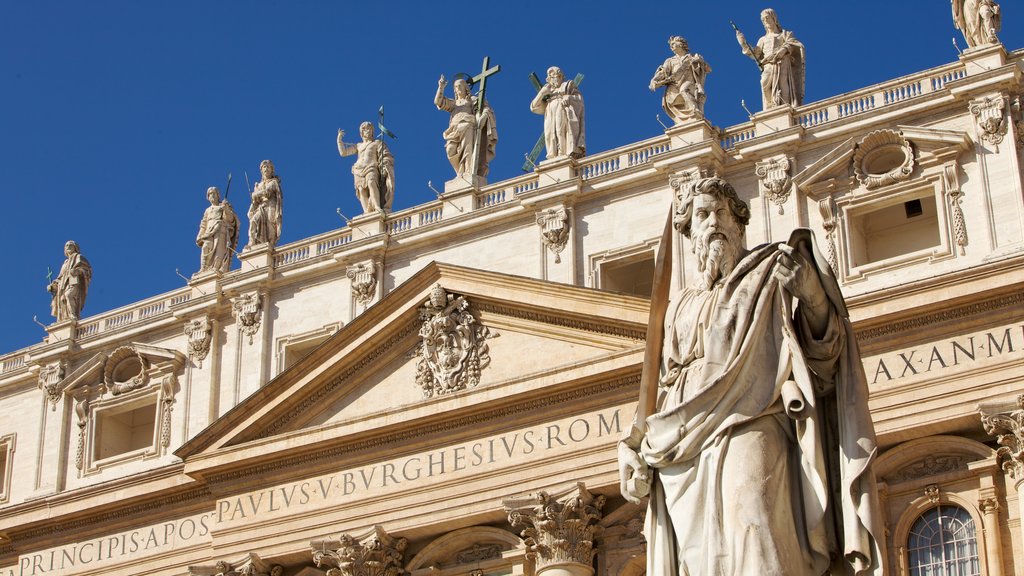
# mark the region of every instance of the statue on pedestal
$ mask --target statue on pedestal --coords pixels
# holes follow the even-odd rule
[[[999,43],[997,35],[1001,28],[1001,13],[1000,6],[993,0],[952,0],[952,8],[954,24],[963,34],[969,48]]]
[[[201,264],[199,272],[213,271],[219,273],[225,273],[230,269],[231,259],[238,241],[239,223],[233,208],[227,200],[221,201],[218,187],[209,187],[206,195],[210,205],[205,211],[201,221],[195,243],[201,248]]]
[[[269,160],[265,160],[260,163],[261,180],[257,182],[251,195],[251,204],[248,212],[248,216],[250,221],[248,246],[266,243],[275,246],[280,237],[282,222],[282,194],[279,177],[275,173],[273,163]]]
[[[547,70],[546,82],[529,105],[532,112],[544,115],[544,138],[546,150],[546,157],[550,159],[561,156],[566,156],[576,159],[583,157],[586,153],[583,97],[575,83],[566,79],[560,68],[553,66]]]
[[[394,159],[383,139],[374,139],[374,130],[372,122],[363,122],[360,126],[361,143],[349,144],[342,142],[345,132],[339,128],[337,138],[338,151],[341,156],[357,155],[357,159],[352,168],[356,193],[364,214],[391,210],[394,194]]]
[[[762,110],[768,110],[781,106],[798,106],[803,103],[805,79],[805,50],[803,44],[796,40],[791,31],[783,30],[773,9],[769,8],[762,11],[760,16],[766,32],[753,47],[749,45],[744,35],[736,28],[736,37],[744,54],[753,59],[761,71]]]
[[[699,120],[704,118],[704,105],[706,98],[704,85],[711,68],[700,54],[691,54],[688,50],[688,44],[685,39],[679,36],[671,36],[668,42],[674,56],[668,58],[659,66],[649,84],[649,88],[652,92],[663,85],[665,89],[662,100],[663,109],[676,124],[689,120]]]
[[[454,100],[444,97],[444,89],[448,84],[443,74],[439,79],[434,102],[437,108],[450,113],[449,127],[443,133],[447,157],[458,176],[487,176],[489,169],[489,163],[495,155],[496,144],[498,140],[495,115],[485,99],[481,107],[477,96],[471,95],[467,82],[461,78],[454,81]]]
[[[679,185],[673,226],[691,241],[700,276],[699,287],[683,287],[669,300],[666,271],[657,278],[638,415],[628,437],[618,444],[622,495],[635,504],[650,491],[647,519],[648,573],[663,576],[708,574],[814,576],[830,573],[881,574],[880,523],[872,464],[877,448],[867,404],[867,387],[856,342],[839,289],[808,230],[797,230],[788,243],[772,243],[746,251],[742,246],[751,211],[730,185],[716,176]],[[671,250],[671,230],[666,229],[658,265],[662,270]]]
[[[92,268],[88,261],[81,255],[79,247],[75,241],[69,241],[65,243],[64,252],[66,258],[61,267],[57,278],[48,284],[47,289],[52,294],[51,313],[58,322],[79,319],[84,304],[92,274]]]

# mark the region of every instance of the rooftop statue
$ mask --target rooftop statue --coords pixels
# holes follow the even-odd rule
[[[748,44],[744,35],[736,28],[736,38],[742,49],[743,53],[753,59],[761,71],[762,109],[767,110],[782,106],[798,106],[803,103],[805,80],[805,50],[803,44],[796,40],[792,32],[782,29],[775,11],[769,8],[762,11],[760,16],[766,32],[753,47]]]
[[[360,126],[361,143],[349,144],[342,142],[345,132],[339,128],[337,138],[338,151],[341,156],[357,155],[357,159],[352,168],[356,193],[364,214],[391,210],[394,194],[394,159],[383,139],[374,139],[374,130],[372,122],[363,122]]]
[[[485,98],[480,106],[479,96],[473,96],[466,80],[460,78],[454,81],[454,99],[444,97],[444,90],[448,83],[443,74],[438,81],[438,86],[434,101],[437,108],[450,114],[449,126],[443,133],[447,157],[458,176],[487,176],[489,169],[489,162],[494,158],[496,146],[498,140],[495,115]]]
[[[280,237],[282,225],[282,193],[279,176],[275,174],[273,163],[269,160],[265,160],[260,163],[261,180],[257,182],[251,195],[251,204],[248,212],[249,222],[249,237],[248,246],[267,243],[272,246],[276,245]]]
[[[685,39],[679,36],[671,36],[668,42],[674,55],[665,60],[663,64],[659,66],[650,82],[649,87],[652,92],[659,87],[665,86],[662,101],[662,105],[666,113],[677,124],[685,121],[704,118],[704,105],[706,98],[704,85],[711,68],[699,54],[691,54],[688,50],[688,44]]]
[[[586,154],[585,137],[584,104],[582,95],[574,82],[566,79],[560,68],[553,66],[548,69],[546,82],[532,101],[530,107],[532,112],[544,115],[544,136],[546,151],[546,157],[550,159],[562,156],[581,158]]]
[[[58,322],[79,319],[83,308],[92,274],[92,268],[88,261],[81,254],[77,242],[68,240],[65,245],[64,252],[66,258],[61,267],[57,278],[48,284],[47,289],[52,294],[51,312]]]
[[[195,243],[201,248],[201,264],[199,272],[213,271],[219,273],[226,273],[230,268],[232,254],[235,252],[238,240],[239,224],[237,217],[231,205],[226,199],[222,201],[217,187],[209,187],[206,195],[210,205],[205,211],[201,221]]]
[[[954,24],[963,34],[966,42],[970,48],[999,43],[997,35],[1001,28],[1001,11],[999,5],[993,0],[952,0],[952,9]]]
[[[618,445],[622,495],[636,504],[649,491],[647,521],[648,575],[758,574],[819,576],[825,573],[881,574],[876,489],[871,465],[877,450],[867,404],[867,387],[854,335],[839,288],[807,230],[797,230],[788,243],[772,243],[746,251],[742,246],[750,211],[728,182],[712,176],[682,189],[673,218],[674,227],[691,241],[700,275],[700,286],[682,288],[670,300],[664,271],[656,283],[639,409],[631,434]],[[663,253],[671,253],[670,229],[662,239]]]

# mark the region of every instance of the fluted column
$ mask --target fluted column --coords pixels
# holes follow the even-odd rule
[[[1021,489],[1024,484],[1024,394],[1017,396],[1015,405],[988,404],[980,406],[982,424],[988,434],[995,436],[1000,447],[997,452],[1003,470],[1010,478],[1018,496],[1018,513],[1020,518],[1024,518],[1024,494]],[[991,514],[997,514],[997,507],[983,507],[987,521]],[[1024,538],[1024,523],[1021,528]]]
[[[377,525],[368,533],[360,537],[345,535],[336,540],[314,541],[310,543],[315,564],[319,567],[328,567],[327,576],[400,576],[405,573],[404,566],[404,552],[407,546],[407,539],[391,537],[381,526]]]
[[[524,527],[521,534],[527,546],[527,555],[536,561],[537,576],[593,576],[594,540],[598,522],[602,517],[601,509],[605,502],[605,496],[593,496],[581,482],[574,487],[562,493],[553,495],[543,492],[524,497],[506,499],[503,503],[509,515],[509,521],[513,527]]]

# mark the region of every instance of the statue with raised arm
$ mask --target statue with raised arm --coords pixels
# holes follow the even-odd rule
[[[725,180],[712,176],[681,187],[673,215],[674,229],[689,239],[699,273],[699,285],[683,287],[669,299],[665,261],[672,252],[670,228],[663,238],[652,304],[652,316],[638,411],[629,435],[618,444],[622,496],[634,503],[649,494],[645,533],[648,553],[647,574],[662,576],[745,575],[820,576],[825,573],[881,575],[880,522],[872,464],[877,449],[867,404],[867,387],[855,338],[839,288],[808,230],[797,230],[787,243],[771,243],[746,251],[743,247],[750,209]]]
[[[662,105],[667,115],[677,124],[690,120],[699,120],[704,118],[704,105],[706,98],[704,87],[707,75],[711,72],[711,68],[701,55],[689,53],[687,40],[679,36],[671,36],[668,43],[674,55],[665,60],[663,64],[659,66],[649,84],[649,88],[652,92],[663,86],[665,90],[663,94]]]
[[[92,269],[90,264],[80,252],[77,242],[68,240],[63,248],[66,258],[61,267],[57,278],[48,284],[47,289],[52,294],[51,313],[58,322],[79,319],[83,308],[92,274]]]
[[[544,115],[544,136],[546,151],[546,157],[550,159],[561,156],[579,159],[586,154],[583,97],[575,83],[566,79],[560,68],[553,66],[547,70],[546,82],[529,105],[532,112]]]
[[[248,246],[252,246],[266,243],[275,246],[280,237],[282,224],[282,193],[279,176],[275,174],[273,163],[269,160],[265,160],[260,163],[261,180],[257,182],[251,195],[251,204],[248,212],[249,222],[249,237]]]
[[[485,177],[489,170],[489,163],[494,157],[498,138],[497,133],[495,115],[488,102],[484,101],[481,110],[477,96],[471,95],[467,82],[461,78],[454,81],[454,99],[444,97],[444,90],[448,83],[445,77],[441,75],[434,101],[436,107],[450,114],[449,126],[443,133],[446,154],[457,175],[466,177],[475,176]]]
[[[952,0],[952,9],[954,24],[963,34],[969,48],[999,43],[997,34],[1001,29],[1001,15],[1000,6],[993,0]]]
[[[364,214],[391,210],[394,193],[394,159],[383,139],[374,139],[374,128],[372,122],[363,122],[360,126],[361,143],[349,144],[342,142],[345,132],[339,128],[337,139],[338,152],[342,156],[357,155],[357,159],[352,168],[356,193]]]
[[[230,269],[231,257],[237,246],[239,230],[239,221],[230,203],[226,200],[221,201],[218,187],[209,187],[206,195],[210,205],[204,212],[196,239],[197,246],[201,248],[201,264],[199,272],[213,271],[219,273],[225,273]]]
[[[755,46],[750,46],[742,33],[736,28],[736,37],[743,53],[752,59],[757,64],[761,71],[762,111],[782,106],[798,106],[803,103],[805,79],[805,50],[803,44],[796,40],[791,31],[783,30],[774,9],[768,8],[761,12],[760,17],[765,29],[765,34],[760,38]]]

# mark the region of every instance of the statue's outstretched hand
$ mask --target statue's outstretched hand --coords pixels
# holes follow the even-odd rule
[[[650,485],[649,468],[638,453],[621,441],[618,445],[618,458],[620,481],[620,492],[627,501],[636,504],[640,504],[642,499],[648,495]]]

